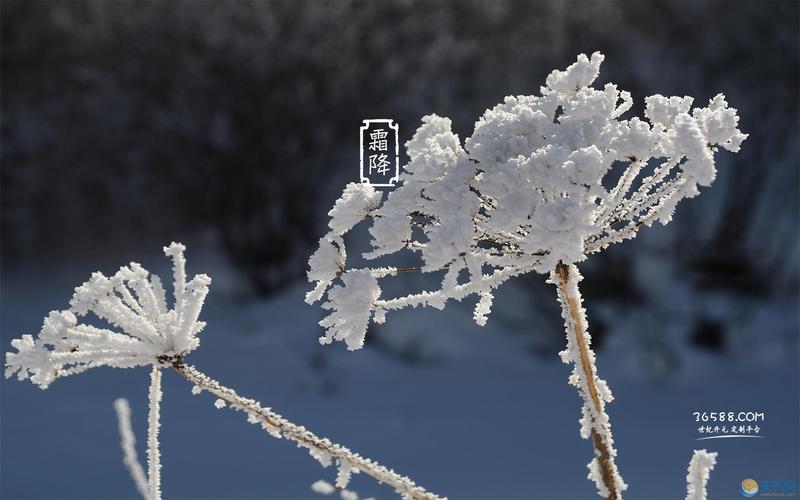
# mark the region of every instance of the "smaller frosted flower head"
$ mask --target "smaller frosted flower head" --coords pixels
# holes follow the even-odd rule
[[[124,368],[155,364],[186,354],[200,345],[197,335],[205,325],[198,317],[211,280],[206,274],[199,274],[186,283],[184,245],[172,242],[163,252],[173,260],[174,289],[174,301],[172,309],[168,308],[165,292],[160,279],[136,263],[121,267],[114,276],[108,277],[99,272],[94,273],[89,280],[76,288],[68,310],[53,311],[45,318],[38,336],[25,335],[10,342],[17,351],[6,353],[6,378],[16,374],[19,380],[29,379],[44,389],[57,378],[82,372],[90,368],[103,365]],[[78,318],[91,312],[114,328],[106,329],[80,323]]]

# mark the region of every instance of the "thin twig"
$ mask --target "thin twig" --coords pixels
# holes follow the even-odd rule
[[[442,498],[420,487],[407,477],[400,475],[370,459],[361,456],[342,446],[317,436],[303,427],[292,423],[270,409],[262,406],[257,401],[240,396],[233,390],[222,385],[191,366],[185,364],[178,358],[171,363],[175,371],[196,386],[215,395],[232,408],[247,413],[249,419],[258,419],[269,432],[293,441],[315,454],[327,454],[374,478],[381,483],[387,483],[405,498],[425,500],[430,500]]]
[[[398,274],[403,273],[420,272],[422,271],[422,267],[409,267],[405,268],[398,268],[394,271]]]
[[[123,462],[130,474],[138,491],[145,500],[149,500],[149,491],[148,481],[143,468],[139,461],[135,447],[136,440],[131,423],[131,410],[127,399],[120,398],[114,401],[114,407],[117,415],[121,446],[123,453]]]

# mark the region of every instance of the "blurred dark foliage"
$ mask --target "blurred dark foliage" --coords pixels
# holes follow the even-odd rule
[[[251,2],[7,1],[2,2],[2,251],[5,264],[30,259],[43,266],[67,255],[103,253],[120,246],[149,246],[203,232],[216,234],[233,262],[242,269],[258,293],[269,293],[299,275],[326,219],[325,212],[343,185],[357,175],[357,129],[363,118],[392,117],[401,124],[402,141],[409,138],[422,115],[434,112],[451,117],[461,137],[468,135],[477,116],[507,94],[535,93],[549,70],[569,65],[577,53],[601,50],[607,55],[600,81],[613,81],[633,93],[639,114],[643,97],[653,93],[693,95],[702,103],[721,90],[742,115],[741,129],[751,134],[739,155],[720,154],[720,178],[712,195],[686,202],[665,252],[697,289],[734,289],[746,294],[797,293],[798,107],[798,2]],[[586,268],[588,293],[625,303],[645,300],[631,272],[631,253],[621,246],[597,257]]]

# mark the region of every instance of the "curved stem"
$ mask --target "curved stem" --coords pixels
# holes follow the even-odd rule
[[[346,465],[371,476],[380,482],[390,485],[404,498],[426,500],[440,499],[440,497],[415,484],[411,479],[398,474],[392,470],[381,465],[325,438],[319,437],[301,426],[292,423],[270,409],[261,406],[257,401],[240,396],[233,390],[222,385],[191,366],[185,364],[179,360],[174,360],[172,364],[177,373],[199,388],[214,394],[234,409],[247,413],[249,421],[253,423],[259,422],[270,434],[294,441],[300,446],[307,448],[311,454],[321,462],[330,462],[331,458],[335,458],[341,466]]]
[[[574,363],[575,367],[570,382],[577,387],[584,402],[582,424],[582,436],[588,438],[591,433],[596,456],[589,465],[590,475],[597,485],[600,495],[610,500],[621,499],[621,494],[627,487],[619,474],[615,463],[616,451],[613,447],[613,438],[611,433],[609,417],[605,412],[605,402],[610,402],[612,397],[605,382],[596,375],[595,357],[590,345],[591,338],[586,330],[586,319],[578,286],[581,276],[576,266],[558,263],[550,281],[556,284],[567,336],[567,349],[562,352],[562,360],[566,363]]]
[[[121,448],[123,452],[123,462],[130,474],[139,493],[145,500],[149,500],[149,488],[148,481],[143,468],[138,459],[135,447],[136,441],[131,422],[131,410],[127,399],[120,398],[114,401],[114,406],[118,420],[118,426],[121,442]]]

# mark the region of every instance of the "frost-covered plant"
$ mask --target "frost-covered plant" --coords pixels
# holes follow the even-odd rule
[[[547,275],[557,289],[567,332],[567,347],[561,354],[562,361],[575,365],[569,382],[577,387],[582,398],[581,437],[593,439],[596,457],[587,466],[601,496],[618,499],[627,486],[617,470],[611,429],[604,405],[612,400],[611,391],[598,375],[578,286],[581,277],[575,264],[617,242],[634,237],[642,226],[669,222],[679,201],[695,196],[715,179],[714,154],[721,148],[736,152],[747,136],[738,130],[738,114],[719,93],[706,107],[692,107],[692,97],[646,97],[644,118],[621,119],[633,104],[630,94],[610,83],[599,89],[592,87],[604,58],[599,52],[581,56],[564,71],[552,71],[539,95],[509,97],[484,113],[463,145],[447,118],[429,114],[406,146],[410,158],[401,176],[402,185],[385,198],[368,184],[349,184],[330,212],[330,231],[320,239],[318,250],[310,257],[308,277],[316,286],[305,297],[310,304],[328,295],[322,307],[331,312],[319,323],[327,329],[320,341],[342,340],[350,350],[362,348],[370,319],[381,324],[389,311],[420,305],[442,309],[448,301],[478,295],[473,319],[483,326],[491,309],[494,289],[510,278],[533,271]],[[343,235],[363,220],[371,220],[372,249],[362,256],[369,260],[407,250],[420,255],[419,268],[373,267],[348,269]],[[443,272],[440,289],[394,298],[382,298],[379,279],[406,271]]]
[[[706,486],[710,476],[710,471],[714,469],[716,462],[717,453],[710,453],[704,449],[694,451],[693,456],[688,467],[687,479],[687,491],[686,500],[705,500],[707,496]]]
[[[161,280],[136,263],[121,267],[114,276],[108,277],[99,272],[94,273],[88,281],[76,288],[68,309],[50,312],[36,338],[28,334],[10,342],[18,352],[6,353],[6,377],[16,373],[20,380],[29,379],[44,390],[57,378],[79,373],[91,368],[104,365],[123,368],[147,365],[159,365],[162,360],[186,355],[199,345],[198,334],[206,324],[198,319],[211,279],[205,275],[197,275],[186,284],[184,245],[173,243],[163,251],[173,259],[174,289],[173,309],[169,309]],[[77,317],[84,317],[90,312],[119,330],[106,329],[79,322]]]
[[[17,352],[6,352],[6,378],[15,375],[21,380],[29,379],[44,390],[57,378],[79,373],[98,366],[124,367],[151,366],[147,444],[148,470],[146,475],[136,456],[135,441],[130,423],[130,409],[126,400],[115,401],[119,424],[124,463],[129,470],[137,488],[146,500],[161,499],[159,435],[162,368],[170,367],[193,384],[192,392],[196,394],[206,391],[216,396],[216,408],[228,407],[246,413],[248,423],[258,424],[273,437],[289,439],[305,449],[325,467],[336,464],[338,471],[335,486],[344,493],[353,473],[363,472],[390,486],[404,498],[427,499],[439,498],[403,476],[338,444],[317,436],[306,429],[289,421],[257,401],[243,397],[184,362],[184,357],[199,346],[198,335],[206,324],[198,320],[211,280],[204,273],[186,281],[184,246],[174,242],[163,250],[173,260],[174,296],[170,309],[160,279],[135,263],[123,267],[110,278],[98,272],[76,289],[68,309],[50,312],[37,336],[25,335],[10,342]],[[91,313],[110,324],[112,328],[100,328],[77,320]]]

